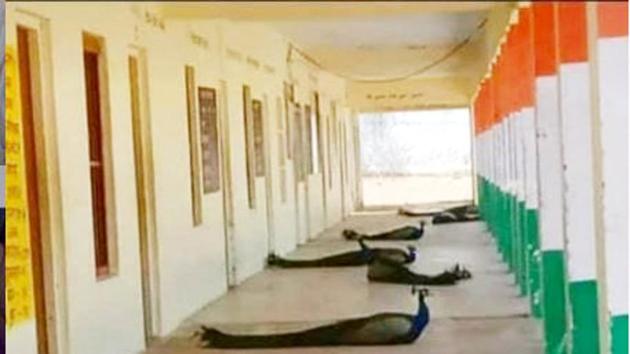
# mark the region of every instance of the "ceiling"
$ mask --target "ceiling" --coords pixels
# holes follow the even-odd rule
[[[419,71],[424,76],[439,76],[448,75],[466,68],[461,62],[461,56],[457,53],[441,65],[425,71],[423,69],[449,54],[457,45],[474,33],[484,18],[484,11],[467,12],[402,14],[356,18],[342,18],[319,20],[287,21],[270,22],[270,24],[287,37],[297,46],[329,71],[350,79],[359,80],[387,80],[395,78],[411,76]]]
[[[483,61],[487,60],[484,27],[493,9],[506,3],[482,2],[390,2],[193,2],[162,3],[164,14],[169,17],[182,19],[225,18],[235,21],[266,23],[285,36],[303,53],[325,70],[347,79],[350,83],[348,95],[360,110],[404,109],[400,103],[370,100],[367,96],[405,97],[407,106],[442,106],[447,103],[456,106],[466,105],[474,88]],[[439,90],[432,94],[431,89],[439,86]],[[363,94],[361,104],[355,99]]]

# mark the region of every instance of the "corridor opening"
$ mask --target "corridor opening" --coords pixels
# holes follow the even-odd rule
[[[473,199],[471,166],[470,116],[468,108],[444,109],[374,113],[367,113],[359,115],[359,126],[361,157],[361,182],[363,206],[367,208],[374,208],[407,205],[420,205],[450,202],[466,202]]]

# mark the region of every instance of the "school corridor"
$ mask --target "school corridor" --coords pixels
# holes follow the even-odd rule
[[[578,354],[628,354],[628,167],[628,2],[339,1],[229,2],[42,2],[4,1],[3,109],[1,174],[6,185],[0,199],[5,214],[6,352],[13,354],[132,354],[245,353],[239,349],[201,348],[195,332],[204,326],[239,334],[284,333],[374,314],[404,313],[393,322],[377,322],[367,329],[407,344],[382,346],[336,346],[282,349],[287,353]],[[457,268],[444,277],[459,277],[455,285],[425,287],[412,296],[412,286],[369,282],[366,272],[396,269],[387,280],[439,274],[459,263],[472,273],[470,280]],[[292,269],[270,266],[270,260],[326,257],[351,251],[356,266]],[[387,263],[351,238],[393,230],[406,241],[369,241],[371,247],[395,247],[399,262]],[[443,225],[431,222],[435,213],[458,222]],[[362,344],[371,339],[352,332],[344,339]],[[462,205],[469,209],[440,214],[445,208]],[[214,329],[204,332],[213,339],[222,338]],[[251,353],[272,353],[276,349],[253,349]]]
[[[482,223],[469,223],[427,227],[426,235],[420,241],[395,241],[394,246],[416,245],[419,249],[419,259],[410,267],[415,271],[434,275],[460,262],[473,272],[473,278],[452,287],[431,287],[428,301],[432,319],[429,327],[419,340],[412,345],[395,346],[322,348],[297,349],[301,353],[425,353],[448,354],[477,352],[487,354],[504,353],[507,346],[513,354],[536,354],[542,351],[542,328],[529,314],[529,307],[526,299],[520,295],[513,276],[501,261],[495,244]],[[366,277],[367,267],[346,268],[268,269],[256,275],[189,318],[165,340],[148,350],[146,354],[278,353],[277,350],[222,350],[200,349],[198,341],[191,337],[201,324],[212,325],[231,333],[269,333],[293,331],[328,323],[337,319],[359,317],[381,312],[414,312],[416,305],[409,286],[369,283]],[[300,247],[289,255],[292,259],[306,259],[359,248],[356,243],[343,240],[339,235],[344,228],[356,228],[360,230],[379,231],[417,223],[418,218],[401,217],[391,212],[356,213],[342,223],[327,230],[317,239]],[[374,246],[393,246],[391,241],[373,242]]]

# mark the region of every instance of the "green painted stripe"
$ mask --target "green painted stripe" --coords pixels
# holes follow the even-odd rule
[[[538,209],[527,209],[526,212],[528,242],[527,246],[528,258],[528,273],[530,296],[530,304],[532,315],[537,318],[542,318],[541,286],[541,275],[540,277],[541,259],[537,256],[540,250],[539,227]]]
[[[569,282],[569,292],[571,304],[571,310],[573,326],[572,331],[572,354],[596,354],[600,353],[599,342],[598,305],[598,299],[597,282],[593,280]]]
[[[514,259],[514,244],[512,236],[512,227],[511,223],[514,206],[513,200],[508,193],[504,193],[503,199],[506,207],[505,208],[502,216],[503,232],[504,232],[503,236],[505,240],[505,248],[506,260],[508,264],[508,267],[511,272],[514,272],[515,268]]]
[[[566,303],[565,286],[566,282],[565,271],[565,256],[563,250],[550,250],[542,252],[542,270],[541,275],[542,285],[542,299],[544,332],[545,340],[545,354],[567,354],[566,341],[567,332],[566,313]]]
[[[518,250],[519,258],[519,282],[521,295],[526,296],[529,292],[529,257],[528,250],[529,238],[527,224],[527,211],[524,200],[518,203],[519,228],[518,226],[519,240]]]
[[[629,347],[628,338],[629,329],[628,324],[628,314],[624,315],[613,316],[611,319],[611,354],[628,354]]]

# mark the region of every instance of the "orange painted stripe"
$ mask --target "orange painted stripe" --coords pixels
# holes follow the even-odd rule
[[[518,81],[517,74],[519,68],[514,64],[517,60],[517,56],[515,52],[517,43],[517,30],[516,26],[511,26],[508,35],[505,53],[504,67],[505,73],[503,84],[504,100],[503,115],[506,117],[515,110],[517,94],[518,94]]]
[[[499,56],[496,61],[492,78],[493,78],[492,103],[492,119],[494,125],[500,122],[501,112],[501,93],[502,65],[503,57]],[[501,47],[501,52],[503,52],[505,47],[503,44]]]
[[[534,54],[533,29],[533,11],[531,7],[521,8],[520,21],[522,27],[523,35],[523,90],[522,105],[530,107],[534,105],[534,82],[535,78],[534,69],[534,60],[535,52]]]
[[[475,106],[476,124],[477,134],[481,133],[483,130],[483,115],[482,104],[484,91],[484,87],[485,83],[482,81],[479,93],[476,99]]]
[[[489,130],[492,125],[491,118],[488,114],[489,113],[488,108],[489,101],[488,100],[488,90],[490,83],[490,79],[484,81],[483,86],[483,94],[481,97],[481,101],[479,107],[481,111],[482,124],[483,131]]]
[[[587,61],[588,57],[587,51],[586,6],[584,2],[558,2],[556,7],[558,26],[558,36],[559,59],[561,63],[571,63]]]
[[[512,70],[512,79],[511,81],[513,85],[512,96],[512,111],[518,111],[523,105],[524,87],[524,72],[525,68],[524,47],[525,42],[522,17],[519,10],[519,22],[514,26],[513,43],[513,52],[511,64],[510,66]]]
[[[491,95],[492,86],[491,88],[492,82],[492,77],[490,77],[485,83],[484,89],[484,93],[482,105],[482,109],[484,118],[484,130],[490,129],[493,125],[493,119],[491,107],[493,103]]]
[[[555,75],[557,70],[556,55],[556,46],[555,42],[556,30],[554,7],[553,3],[549,2],[533,2],[533,15],[535,62],[535,72],[536,76]]]
[[[494,91],[493,93],[494,87],[494,79],[491,75],[487,82],[485,98],[485,103],[484,105],[485,109],[486,125],[489,130],[494,124]]]
[[[483,83],[482,83],[478,94],[473,103],[474,125],[474,135],[477,136],[481,132],[480,125],[481,120],[480,109],[480,100],[482,93],[482,91]]]
[[[495,80],[491,76],[487,83],[486,95],[485,114],[487,118],[487,127],[490,128],[494,125],[494,119],[493,121],[494,115],[494,84]]]
[[[628,36],[628,2],[614,2],[607,1],[603,2],[598,2],[597,8],[598,16],[598,37],[621,37]]]
[[[492,99],[492,90],[493,90],[492,86],[494,83],[494,79],[493,81],[491,76],[486,84],[486,92],[484,106],[484,114],[486,118],[486,125],[487,129],[491,129],[494,124],[493,120],[494,116],[493,106],[494,102]]]
[[[504,104],[503,100],[503,80],[504,72],[503,67],[504,57],[502,54],[497,60],[496,65],[495,80],[494,84],[493,99],[494,103],[493,108],[493,122],[496,124],[502,121],[503,115],[503,108]],[[503,43],[501,52],[503,53],[505,50],[505,45]]]

